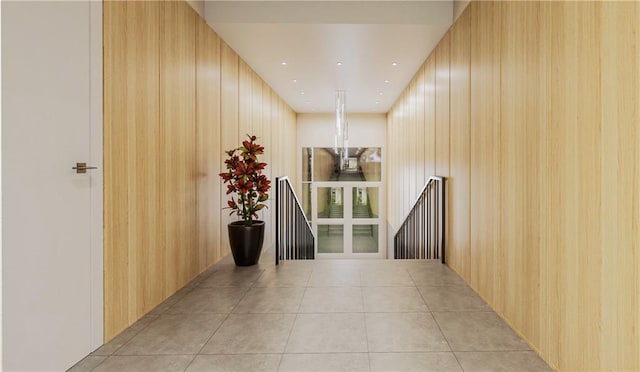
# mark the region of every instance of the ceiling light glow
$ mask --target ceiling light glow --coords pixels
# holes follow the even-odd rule
[[[396,66],[398,66],[398,63],[396,62],[392,62],[392,64],[391,65],[395,67]]]
[[[286,61],[282,61],[281,64],[282,66],[286,66],[288,63]]]

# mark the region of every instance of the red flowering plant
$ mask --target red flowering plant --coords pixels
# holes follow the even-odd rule
[[[267,207],[264,203],[270,197],[267,193],[270,188],[271,181],[262,173],[267,164],[258,161],[257,155],[264,154],[264,147],[255,142],[258,137],[251,135],[246,135],[249,139],[242,142],[242,146],[225,152],[229,158],[224,161],[228,172],[220,173],[219,175],[227,186],[227,195],[234,194],[228,202],[228,208],[231,209],[230,215],[235,213],[243,219],[245,226],[251,226],[254,218],[258,218],[257,212]]]

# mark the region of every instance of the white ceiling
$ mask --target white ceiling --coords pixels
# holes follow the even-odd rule
[[[335,90],[347,90],[347,113],[386,113],[452,23],[453,17],[453,1],[270,1],[210,1],[205,2],[205,18],[218,34],[298,113],[323,113],[335,111]]]

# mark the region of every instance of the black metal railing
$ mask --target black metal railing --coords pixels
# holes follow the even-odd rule
[[[394,238],[394,258],[399,259],[440,259],[443,264],[445,263],[445,188],[446,179],[442,177],[432,176],[428,180]]]
[[[276,180],[276,202],[275,219],[276,223],[275,250],[275,260],[277,266],[281,260],[302,260],[315,258],[315,236],[290,182],[288,177],[278,177]]]

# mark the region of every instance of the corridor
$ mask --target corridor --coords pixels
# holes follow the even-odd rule
[[[369,260],[338,260],[286,261],[275,267],[272,254],[266,253],[259,265],[243,268],[235,267],[231,258],[227,257],[191,282],[121,334],[74,366],[70,371],[416,371],[545,371],[550,369],[508,325],[449,268],[435,261]]]

